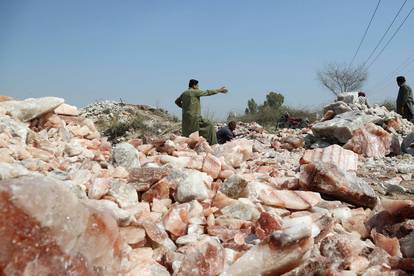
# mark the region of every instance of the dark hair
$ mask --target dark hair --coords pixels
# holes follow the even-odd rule
[[[189,88],[193,88],[194,86],[198,84],[198,80],[192,79],[190,79],[189,84]]]
[[[405,83],[406,80],[404,76],[398,76],[396,79],[397,83],[402,83],[400,84]]]
[[[359,93],[358,91],[358,97],[366,97],[366,94],[365,93],[360,91]]]
[[[235,129],[236,127],[236,122],[235,121],[231,121],[228,123],[228,127],[231,129]]]

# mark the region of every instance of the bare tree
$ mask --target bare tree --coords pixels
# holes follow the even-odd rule
[[[353,67],[343,64],[332,63],[327,65],[323,70],[318,72],[317,75],[318,79],[321,83],[324,86],[337,96],[339,93],[345,92],[354,91],[361,88],[367,79],[368,75],[366,68],[363,66]]]

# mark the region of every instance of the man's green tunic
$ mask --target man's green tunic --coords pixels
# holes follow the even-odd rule
[[[208,141],[210,145],[216,144],[217,140],[214,126],[209,122],[202,118],[201,113],[200,97],[205,96],[210,96],[219,93],[217,90],[208,90],[204,91],[197,89],[190,88],[182,93],[175,102],[182,110],[182,132],[183,136],[188,136],[192,133],[198,131],[200,135],[204,137]]]
[[[411,88],[408,85],[405,84],[401,85],[399,90],[396,104],[397,106],[397,113],[398,113],[408,120],[412,119],[414,114],[413,105],[413,97]]]

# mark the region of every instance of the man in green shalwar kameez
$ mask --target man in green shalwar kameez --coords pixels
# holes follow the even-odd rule
[[[401,76],[398,76],[396,80],[399,87],[399,90],[397,99],[396,103],[397,113],[399,113],[404,118],[410,121],[412,121],[414,115],[413,104],[413,97],[411,88],[406,84],[406,82],[405,77]]]
[[[217,144],[216,132],[214,127],[212,123],[202,118],[201,113],[200,97],[214,95],[218,93],[227,93],[227,89],[224,87],[217,89],[208,90],[204,91],[199,89],[197,80],[191,79],[189,83],[189,89],[183,92],[175,101],[176,105],[182,108],[182,135],[188,137],[192,133],[198,131],[200,135],[204,137],[208,142],[211,145]]]

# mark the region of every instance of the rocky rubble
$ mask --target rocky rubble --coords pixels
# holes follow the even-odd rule
[[[395,169],[393,177],[407,178],[411,171],[409,156],[380,158],[387,152],[355,146],[365,140],[353,133],[352,144],[345,149],[338,145],[305,150],[305,140],[311,133],[310,129],[287,129],[271,135],[256,124],[239,126],[237,139],[223,145],[210,146],[197,132],[186,138],[172,134],[165,138],[136,138],[113,145],[99,133],[91,120],[79,115],[76,108],[62,105],[61,99],[31,99],[30,116],[23,116],[24,101],[13,102],[13,113],[0,107],[0,245],[0,275],[37,275],[60,274],[85,275],[386,275],[404,275],[414,272],[414,250],[413,237],[414,203],[410,200],[389,199],[375,192],[371,183],[375,173],[363,171],[376,168],[379,176],[387,176],[384,169],[374,163],[382,159],[384,167],[391,166]],[[371,136],[380,133],[368,131]]]
[[[100,133],[108,137],[112,142],[116,143],[126,141],[132,138],[141,137],[139,138],[152,137],[162,135],[169,133],[174,133],[179,134],[181,125],[179,121],[162,109],[144,105],[136,105],[113,101],[98,101],[83,108],[80,112],[81,116],[92,120],[96,125]]]

